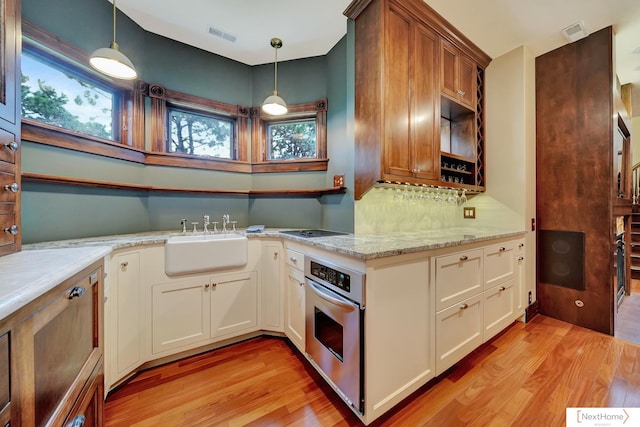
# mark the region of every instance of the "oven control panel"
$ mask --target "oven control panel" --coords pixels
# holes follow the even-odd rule
[[[320,279],[348,292],[351,290],[351,280],[350,275],[314,261],[311,261],[310,265],[311,267],[311,275]]]

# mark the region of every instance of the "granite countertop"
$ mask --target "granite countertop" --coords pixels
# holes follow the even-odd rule
[[[91,264],[109,254],[113,248],[106,246],[94,246],[90,248],[84,247],[57,249],[43,249],[27,250],[0,257],[0,270],[1,274],[0,289],[0,320],[5,318]]]
[[[2,277],[0,284],[0,321],[87,266],[109,254],[114,250],[145,245],[163,244],[172,236],[178,236],[183,234],[175,231],[158,231],[130,234],[74,239],[23,245],[23,251],[0,257],[0,270]],[[278,229],[268,229],[260,233],[237,232],[251,238],[281,238],[285,240],[294,241],[337,253],[365,260],[443,248],[507,237],[525,235],[524,230],[461,227],[442,230],[419,231],[413,232],[396,232],[385,234],[349,234],[327,237],[306,238],[280,233]]]
[[[349,234],[325,237],[306,238],[280,233],[278,229],[268,229],[260,233],[246,233],[242,231],[237,232],[251,238],[280,238],[305,244],[349,256],[365,260],[430,250],[484,241],[506,237],[524,235],[524,230],[485,228],[460,227],[443,230],[435,230],[408,232],[396,232],[385,234]],[[24,250],[89,247],[96,246],[107,246],[114,250],[144,245],[163,244],[172,236],[179,236],[183,233],[172,231],[150,232],[96,237],[37,243],[22,246]]]

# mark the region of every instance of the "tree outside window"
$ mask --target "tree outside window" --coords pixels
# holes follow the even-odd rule
[[[268,160],[284,160],[310,158],[317,158],[316,139],[316,123],[314,118],[309,120],[305,120],[273,123],[268,126]]]
[[[25,48],[22,58],[21,111],[23,117],[83,134],[111,140],[115,140],[113,132],[115,94],[113,90],[100,85],[79,73],[75,73],[63,64],[40,55]]]
[[[170,108],[168,112],[169,118],[169,131],[168,152],[202,156],[206,156],[229,159],[233,159],[234,147],[234,121],[232,120],[210,115],[201,114],[179,109]]]

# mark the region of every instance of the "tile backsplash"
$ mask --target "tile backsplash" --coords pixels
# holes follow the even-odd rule
[[[379,234],[391,232],[404,232],[414,230],[419,231],[444,229],[452,227],[487,227],[521,229],[525,228],[524,218],[511,209],[490,196],[483,194],[473,196],[463,205],[452,204],[430,200],[404,198],[401,188],[396,189],[379,187],[371,189],[355,205],[354,211],[355,219],[354,230],[356,234]],[[463,219],[463,206],[476,207],[476,219]]]

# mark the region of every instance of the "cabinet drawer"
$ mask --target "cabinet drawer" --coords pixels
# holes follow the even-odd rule
[[[481,344],[483,339],[483,306],[482,295],[479,294],[436,313],[436,375],[439,375],[468,354]]]
[[[16,154],[17,151],[11,148],[10,144],[16,142],[15,135],[0,128],[0,161],[15,163],[17,155]],[[19,148],[19,142],[18,145]]]
[[[483,288],[483,254],[482,250],[473,250],[435,258],[435,281],[436,303],[436,312],[481,292]]]
[[[4,230],[8,229],[16,224],[16,216],[14,210],[16,205],[12,204],[8,204],[4,205],[0,205],[0,246],[11,245],[15,243],[18,235],[12,234]]]
[[[287,264],[291,266],[300,270],[304,270],[304,255],[301,253],[294,250],[288,249],[286,250],[287,256]]]
[[[496,286],[488,290],[483,293],[484,305],[484,322],[483,341],[487,341],[510,324],[514,320],[515,314],[515,278],[506,282]]]
[[[484,262],[485,280],[484,289],[487,290],[498,284],[503,283],[514,278],[515,274],[515,248],[516,246],[514,242],[507,242],[503,244],[490,246],[484,249]]]
[[[65,396],[78,379],[84,384],[83,369],[93,369],[101,354],[99,331],[99,297],[98,280],[100,269],[68,288],[33,316],[33,357],[34,379],[35,419],[37,426],[46,424],[60,405],[66,402]],[[56,413],[56,418],[61,414]]]
[[[11,191],[12,186],[17,185],[14,173],[7,173],[0,171],[0,202],[5,203],[9,202],[14,203],[17,198],[17,191]],[[19,189],[19,186],[16,188]]]

